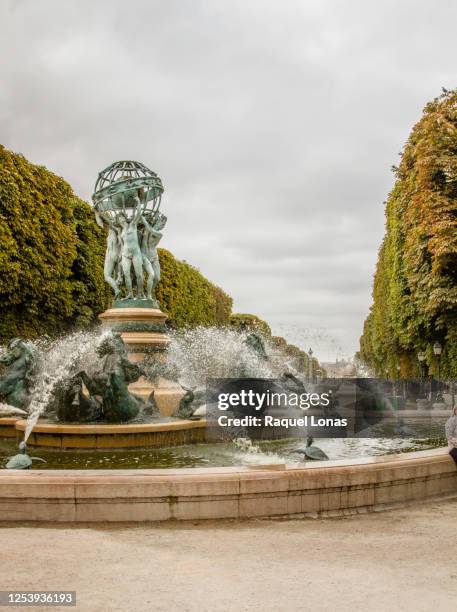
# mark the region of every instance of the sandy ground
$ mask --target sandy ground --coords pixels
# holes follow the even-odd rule
[[[335,610],[342,611],[455,611],[457,596],[457,501],[448,501],[378,513],[335,519],[311,519],[280,521],[264,520],[136,525],[92,526],[27,526],[1,525],[0,532],[2,568],[0,582],[0,590],[77,590],[77,610],[92,611],[255,611]],[[52,608],[69,611],[75,608]]]

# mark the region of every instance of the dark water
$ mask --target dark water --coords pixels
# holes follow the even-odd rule
[[[287,439],[286,440],[264,441],[249,443],[249,441],[189,445],[162,449],[94,450],[69,450],[34,448],[29,446],[28,453],[45,459],[46,463],[38,462],[33,466],[37,469],[108,469],[210,467],[245,465],[257,465],[275,463],[301,463],[302,455],[293,452],[306,445],[305,440]],[[424,428],[424,435],[416,438],[381,437],[377,438],[347,439],[332,438],[315,440],[314,444],[326,452],[330,459],[356,458],[427,449],[445,445],[445,441],[442,437],[444,418],[443,423],[435,425],[431,432],[428,424]],[[0,439],[0,466],[4,467],[8,457],[17,453],[16,441],[9,439]],[[417,420],[413,423],[417,431]]]

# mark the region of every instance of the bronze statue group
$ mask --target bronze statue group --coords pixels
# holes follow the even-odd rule
[[[154,300],[154,291],[160,279],[160,265],[157,251],[157,247],[162,237],[161,231],[165,226],[168,217],[158,212],[154,213],[144,213],[144,206],[143,193],[141,189],[133,189],[122,194],[123,200],[123,209],[111,213],[95,209],[97,221],[100,226],[107,226],[108,230],[107,248],[105,257],[104,272],[105,280],[113,289],[115,293],[115,299],[143,299]],[[122,285],[125,285],[126,294],[122,296]],[[125,210],[133,211],[130,218]],[[146,288],[144,283],[146,274]],[[133,283],[132,272],[135,280]]]

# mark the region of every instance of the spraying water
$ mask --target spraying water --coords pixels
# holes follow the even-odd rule
[[[205,328],[201,327],[195,329],[173,332],[167,354],[167,363],[179,372],[179,380],[183,385],[191,387],[204,387],[208,378],[233,378],[246,377],[273,378],[282,374],[288,365],[283,354],[278,360],[277,352],[266,340],[265,345],[269,360],[264,360],[249,346],[245,343],[248,333],[224,328],[211,327]]]
[[[246,341],[250,333],[224,328],[200,328],[173,332],[167,354],[167,364],[179,373],[179,380],[182,385],[193,387],[205,387],[208,378],[228,378],[245,377],[274,378],[281,375],[285,369],[293,370],[289,357],[265,340],[265,348],[269,359],[262,358]],[[24,438],[26,442],[39,418],[44,414],[50,403],[57,385],[84,369],[89,375],[97,369],[99,358],[96,353],[97,346],[110,332],[104,329],[89,332],[85,331],[76,332],[55,340],[44,337],[32,344],[37,358],[37,368],[34,385],[31,390],[31,400]]]
[[[96,362],[95,348],[109,331],[90,332],[80,331],[61,338],[52,342],[48,340],[37,343],[37,351],[39,351],[39,369],[37,373],[35,385],[32,390],[32,396],[24,437],[24,441],[26,442],[39,418],[44,412],[58,383],[69,377],[76,371],[83,369],[90,371]]]
[[[280,464],[284,464],[284,457],[277,453],[263,450],[249,438],[238,437],[233,440],[233,444],[235,448],[234,452],[237,459],[241,464],[246,465]]]

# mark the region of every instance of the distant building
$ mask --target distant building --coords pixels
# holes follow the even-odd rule
[[[336,362],[323,362],[321,364],[325,371],[328,378],[355,378],[357,375],[357,371],[355,366],[352,362],[345,360],[338,360],[337,358]]]

